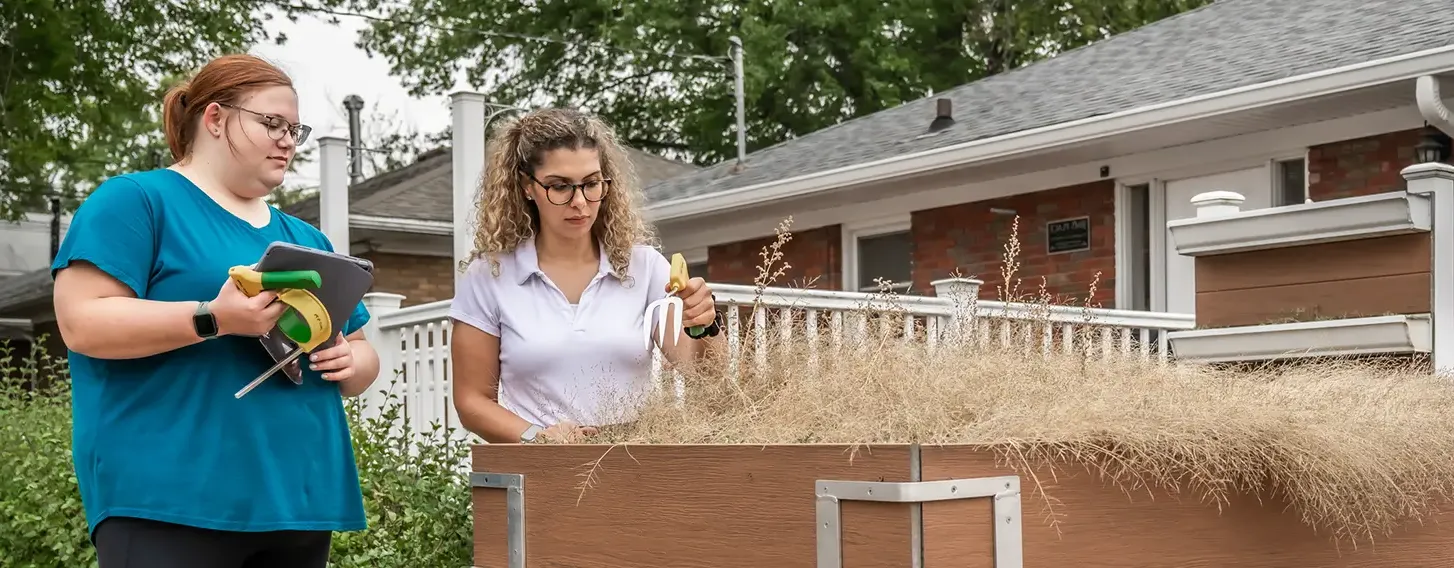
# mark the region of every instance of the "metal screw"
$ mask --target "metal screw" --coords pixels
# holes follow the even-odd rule
[[[957,492],[957,486],[951,486],[951,493],[953,493]]]
[[[1006,522],[1007,524],[1012,522],[1012,517],[1006,517]]]

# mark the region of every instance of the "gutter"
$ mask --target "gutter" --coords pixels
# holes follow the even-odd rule
[[[1413,79],[1454,70],[1454,45],[1451,45],[1178,100],[1003,135],[930,150],[703,195],[658,202],[647,207],[647,220],[658,222],[727,210],[752,204],[829,192],[845,187],[956,166],[987,163],[1032,151],[1042,151],[1160,126],[1207,119],[1222,114],[1327,95],[1383,83]],[[1454,128],[1446,119],[1440,126]]]
[[[1440,91],[1440,81],[1438,77],[1431,75],[1423,75],[1418,78],[1416,86],[1416,102],[1421,114],[1428,123],[1450,136],[1454,136],[1454,117],[1451,117],[1451,111],[1443,102]]]
[[[349,223],[351,229],[374,230],[420,234],[445,235],[452,235],[453,231],[452,224],[448,222],[379,216],[352,214]]]

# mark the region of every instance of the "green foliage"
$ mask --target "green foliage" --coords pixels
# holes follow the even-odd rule
[[[472,552],[472,518],[468,480],[462,465],[469,454],[466,442],[447,441],[442,430],[433,430],[434,443],[414,445],[418,433],[388,427],[398,419],[402,408],[394,396],[378,416],[364,417],[357,399],[347,400],[347,411],[351,421],[369,528],[361,532],[335,533],[330,566],[342,568],[401,568],[469,566]],[[54,359],[36,349],[21,354],[5,342],[0,342],[0,565],[8,568],[95,567],[95,553],[87,538],[85,520],[71,459],[69,379],[65,361]]]
[[[106,177],[126,171],[155,168],[171,162],[161,131],[160,96],[179,77],[188,75],[217,54],[242,52],[262,40],[285,41],[267,32],[275,13],[290,14],[286,3],[261,0],[194,0],[186,2],[0,0],[0,219],[18,219],[27,211],[45,211],[45,199],[56,192],[65,196],[65,209],[73,209],[83,194]]]
[[[349,414],[354,423],[354,442],[366,504],[369,529],[361,532],[335,534],[331,564],[343,568],[374,568],[463,567],[472,564],[473,534],[471,497],[465,465],[469,454],[468,445],[462,441],[450,440],[439,427],[430,433],[431,444],[414,443],[420,434],[400,428],[390,432],[390,425],[400,422],[402,406],[391,392],[388,403],[378,417],[362,418],[356,398],[349,401]]]
[[[460,72],[498,103],[515,105],[554,104],[587,107],[613,122],[625,144],[707,165],[735,155],[735,102],[729,36],[738,35],[744,43],[745,108],[749,150],[760,148],[1033,62],[1201,5],[1211,0],[807,0],[713,0],[562,0],[521,3],[510,0],[432,0],[404,3],[373,0],[305,0],[320,9],[362,13],[377,17],[358,42],[364,49],[383,56],[414,95],[451,91]]]
[[[18,354],[9,344],[0,344],[0,566],[19,568],[81,567],[95,565],[95,554],[87,539],[85,521],[71,459],[69,384],[65,360],[52,358],[36,348]]]

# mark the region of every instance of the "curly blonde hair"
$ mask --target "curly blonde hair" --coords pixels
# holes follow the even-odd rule
[[[547,151],[564,148],[594,148],[598,151],[603,176],[612,180],[592,232],[616,275],[629,280],[629,263],[634,245],[656,246],[655,231],[645,222],[639,204],[644,201],[632,163],[610,127],[600,118],[571,109],[545,108],[503,121],[494,130],[487,145],[486,171],[477,198],[478,222],[472,254],[459,266],[463,271],[474,258],[489,258],[493,276],[499,277],[499,255],[512,253],[520,243],[535,236],[540,229],[539,212],[534,203],[525,199],[521,172],[533,172]]]

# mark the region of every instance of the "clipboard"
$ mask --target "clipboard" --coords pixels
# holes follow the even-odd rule
[[[373,263],[366,259],[281,241],[271,243],[253,269],[263,272],[293,270],[316,270],[321,277],[322,287],[313,292],[324,305],[334,326],[334,336],[319,348],[328,348],[335,344],[343,323],[349,319],[363,297],[373,286]],[[271,332],[258,338],[274,364],[287,356],[298,346],[275,327]],[[296,385],[302,385],[301,359],[282,368],[283,374]]]

